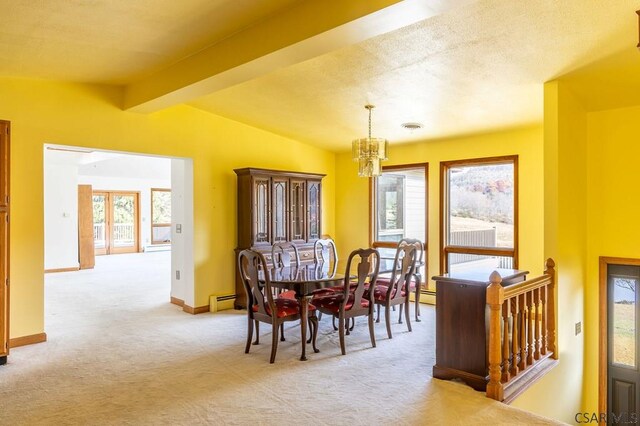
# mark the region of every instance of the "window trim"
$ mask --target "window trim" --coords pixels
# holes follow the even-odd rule
[[[377,178],[369,178],[369,243],[370,247],[379,248],[377,247],[397,248],[397,242],[374,241],[375,231],[375,216],[377,208],[377,199],[376,195],[377,185]],[[425,253],[428,253],[428,237],[429,233],[428,220],[429,216],[428,208],[429,202],[428,198],[429,188],[429,163],[416,163],[392,165],[382,167],[382,172],[393,171],[400,171],[414,169],[424,168],[425,184],[425,233],[423,242],[425,249]],[[406,220],[406,211],[405,218]]]
[[[518,269],[519,243],[519,178],[518,155],[510,155],[506,156],[501,156],[445,161],[440,163],[440,274],[448,273],[448,254],[453,253],[498,256],[513,257],[513,268]],[[487,165],[497,165],[501,164],[513,164],[514,170],[514,248],[489,248],[446,245],[449,227],[448,221],[449,213],[449,201],[447,198],[449,192],[447,174],[448,170],[453,167]]]
[[[172,244],[162,241],[158,241],[154,240],[154,228],[171,227],[171,223],[166,223],[154,224],[153,215],[154,214],[153,199],[154,192],[167,192],[171,193],[171,188],[150,188],[150,206],[151,214],[150,221],[151,233],[150,237],[151,245],[161,245]]]

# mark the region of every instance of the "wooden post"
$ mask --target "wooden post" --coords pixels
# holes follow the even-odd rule
[[[556,344],[556,334],[555,330],[556,320],[555,308],[556,310],[555,295],[555,288],[556,278],[555,263],[550,257],[546,262],[546,267],[545,274],[550,275],[551,277],[551,283],[547,289],[547,318],[548,340],[547,347],[549,351],[553,352],[553,358],[558,360],[558,356]]]
[[[504,400],[504,392],[501,377],[502,370],[500,364],[502,360],[501,321],[502,304],[504,300],[504,290],[501,284],[502,278],[498,272],[494,271],[490,277],[490,284],[487,288],[486,293],[486,302],[490,309],[489,326],[489,382],[486,388],[487,397],[500,401]]]
[[[544,286],[540,288],[541,300],[541,317],[542,315],[541,322],[541,355],[546,355],[547,351],[547,311],[548,307],[546,299],[547,287],[548,286]]]
[[[526,357],[527,343],[526,338],[528,315],[526,301],[526,295],[522,293],[519,297],[520,313],[519,317],[520,319],[520,361],[518,365],[519,370],[521,371],[525,370],[527,366],[526,361]]]
[[[534,360],[539,360],[540,358],[541,335],[540,330],[541,317],[542,317],[540,297],[540,288],[536,288],[533,292],[535,314],[534,317]]]

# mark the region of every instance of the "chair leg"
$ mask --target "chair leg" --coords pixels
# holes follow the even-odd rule
[[[342,355],[346,355],[345,344],[345,318],[341,315],[340,314],[339,320],[339,324],[338,329],[339,327],[339,334],[341,350]]]
[[[321,320],[322,318],[322,312],[318,312],[318,320]]]
[[[280,326],[280,331],[281,335],[280,337],[280,341],[285,341],[284,330],[284,324],[283,322]]]
[[[256,338],[253,344],[256,345],[260,344],[259,343],[259,321],[255,320]]]
[[[403,307],[401,304],[399,311],[399,319],[398,323],[401,324],[402,324],[403,308]],[[395,309],[395,306],[394,307]]]
[[[419,319],[420,313],[420,295],[421,293],[420,288],[420,284],[416,285],[415,294],[415,319],[416,323],[422,321]]]
[[[253,336],[253,319],[249,318],[248,319],[248,328],[246,345],[245,349],[245,353],[249,353],[249,348],[250,350],[251,343]]]
[[[312,339],[311,341],[314,352],[314,353],[318,353],[319,351],[316,346],[317,336],[319,326],[318,319],[316,316],[312,316],[311,318],[310,316],[310,320],[313,325],[312,330]]]
[[[385,319],[387,331],[387,333],[390,340],[392,337],[390,321],[390,314],[391,310],[389,306],[386,306],[385,309]]]
[[[408,330],[410,333],[412,330],[412,329],[410,321],[410,302],[408,299],[404,304],[406,321]]]
[[[380,321],[380,314],[381,306],[379,303],[377,306],[377,314],[376,323],[379,323]]]
[[[374,323],[373,312],[371,312],[368,316],[368,321],[370,337],[372,345],[372,347],[376,347],[375,337],[374,330]]]
[[[332,324],[335,332],[336,331],[338,330],[338,329],[335,322],[336,321],[336,317],[334,314],[332,317]]]
[[[276,355],[278,344],[278,332],[280,327],[279,326],[275,321],[272,326],[272,348],[271,352],[270,363],[274,363]]]

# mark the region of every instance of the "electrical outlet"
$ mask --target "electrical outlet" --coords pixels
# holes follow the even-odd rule
[[[181,277],[180,271],[181,270],[176,270],[176,280],[180,280],[180,275]]]
[[[577,322],[575,325],[575,334],[576,336],[580,334],[581,332],[581,322]]]
[[[176,233],[181,233],[182,231],[182,225],[180,224],[176,224]]]

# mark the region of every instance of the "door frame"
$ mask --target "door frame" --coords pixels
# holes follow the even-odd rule
[[[0,186],[1,184],[0,194],[6,198],[0,201],[1,210],[6,214],[6,221],[4,231],[5,235],[0,236],[0,244],[3,246],[0,252],[4,253],[4,264],[0,268],[1,275],[0,278],[0,365],[5,363],[10,351],[10,261],[10,166],[11,140],[11,125],[10,121],[4,120],[0,120],[0,161],[2,164],[2,174],[0,177]]]
[[[101,195],[105,196],[105,245],[104,254],[100,248],[100,250],[96,249],[96,255],[124,254],[125,253],[136,253],[141,252],[140,224],[141,220],[140,203],[140,191],[110,190],[93,190],[92,195]],[[134,197],[135,214],[134,221],[134,233],[135,243],[132,251],[128,249],[115,249],[112,247],[111,234],[111,229],[113,222],[112,195],[133,195]]]
[[[599,374],[598,381],[599,385],[598,402],[598,407],[599,413],[607,413],[608,385],[608,292],[608,265],[640,266],[640,259],[599,256],[599,260]]]

